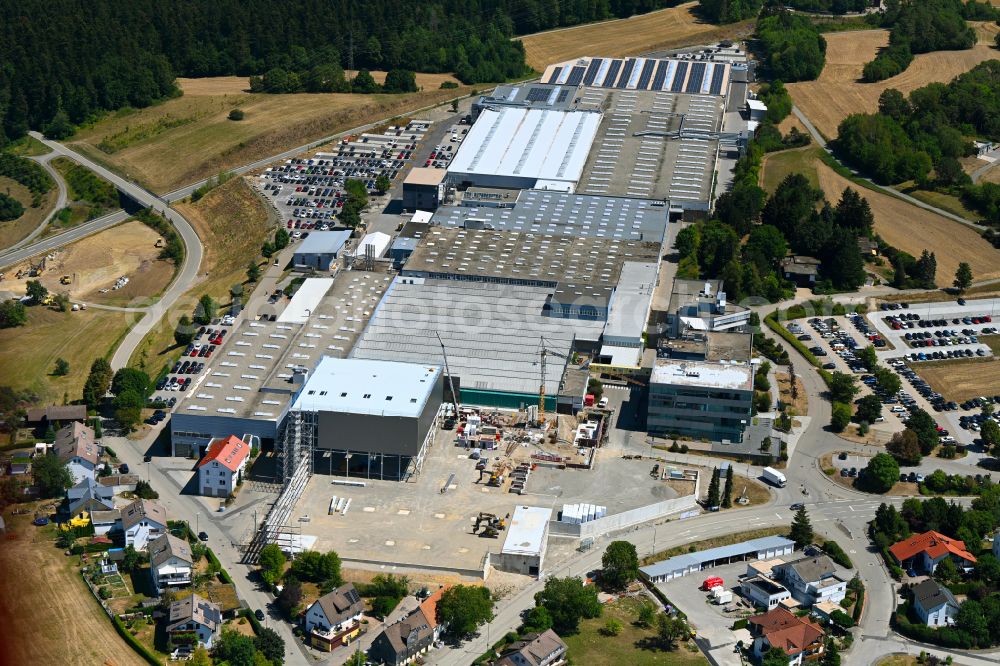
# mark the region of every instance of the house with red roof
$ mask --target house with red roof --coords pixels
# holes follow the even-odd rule
[[[823,651],[825,634],[822,628],[807,616],[799,617],[780,606],[764,614],[748,618],[748,627],[754,640],[753,645],[753,652],[759,659],[773,647],[781,648],[789,657],[789,666],[798,666],[804,662],[819,658]]]
[[[226,438],[216,438],[211,441],[204,456],[198,466],[200,495],[212,497],[227,497],[234,492],[241,479],[250,456],[251,446],[234,435]]]
[[[959,569],[970,569],[976,562],[976,558],[967,550],[963,541],[948,537],[935,531],[930,531],[909,537],[891,546],[889,550],[901,567],[927,573],[933,573],[937,565],[947,558],[951,558]]]

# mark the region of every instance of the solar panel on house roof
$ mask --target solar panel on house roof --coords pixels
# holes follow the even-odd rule
[[[700,91],[702,81],[704,76],[705,68],[705,63],[701,62],[694,62],[691,67],[691,71],[685,90],[688,93],[696,93]]]
[[[575,86],[580,84],[587,69],[582,66],[573,67],[567,80],[567,85]]]
[[[670,90],[673,92],[682,92],[688,68],[689,63],[685,62],[679,62]]]
[[[583,84],[588,86],[593,83],[599,68],[603,61],[601,58],[593,58],[591,61],[585,73],[583,80]]]

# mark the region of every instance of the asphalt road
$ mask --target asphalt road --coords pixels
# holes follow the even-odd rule
[[[120,190],[142,205],[153,209],[168,219],[179,233],[186,248],[184,260],[173,281],[157,302],[148,307],[144,317],[130,330],[114,353],[110,363],[113,369],[124,367],[144,336],[156,325],[178,298],[192,286],[197,278],[203,252],[202,244],[195,231],[185,218],[155,195],[118,175],[58,142],[48,140],[36,132],[31,132],[32,136],[51,148],[54,152],[71,158],[113,184]],[[59,245],[67,241],[59,235]]]
[[[51,236],[40,241],[19,247],[13,247],[0,253],[0,268],[20,263],[30,258],[47,252],[101,231],[109,227],[128,219],[128,214],[121,210],[84,223],[59,234]]]
[[[20,241],[12,245],[10,249],[15,249],[27,245],[42,232],[57,214],[66,206],[68,197],[68,192],[66,184],[60,173],[50,164],[51,159],[56,156],[56,152],[29,158],[39,163],[50,175],[53,179],[57,187],[57,199],[55,205],[52,210],[30,234]]]

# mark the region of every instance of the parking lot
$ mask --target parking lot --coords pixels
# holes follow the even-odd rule
[[[168,373],[156,383],[154,393],[148,400],[152,403],[163,403],[169,408],[175,407],[179,397],[171,393],[188,391],[203,371],[207,362],[225,342],[226,336],[236,321],[230,314],[213,320],[212,324],[199,327],[195,333],[194,338]],[[151,425],[159,423],[164,417],[155,414],[146,421]]]

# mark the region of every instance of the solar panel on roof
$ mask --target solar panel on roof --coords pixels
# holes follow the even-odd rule
[[[653,60],[647,60],[644,65],[636,87],[640,90],[646,90],[657,64],[657,62]]]
[[[571,89],[565,88],[561,89],[556,100],[556,103],[564,103],[567,98]]]
[[[710,89],[709,92],[714,95],[720,94],[725,71],[725,67],[721,66],[718,66],[714,68]]]
[[[558,79],[562,72],[563,68],[561,67],[555,67],[551,76],[547,81],[543,81],[543,83],[554,83],[558,81]]]
[[[551,89],[539,87],[530,88],[526,97],[526,101],[532,103],[546,101],[551,93]]]
[[[586,68],[582,66],[574,66],[572,69],[566,83],[568,85],[575,86],[580,84],[586,71]]]
[[[621,69],[623,62],[624,61],[616,59],[611,61],[607,74],[602,83],[602,87],[613,87],[618,78],[618,74]]]
[[[592,84],[595,78],[599,68],[603,61],[601,58],[593,58],[591,61],[585,73],[583,80],[583,84],[588,86]]]
[[[635,58],[630,58],[625,62],[621,76],[616,87],[619,88],[625,88],[631,75],[636,62]]]
[[[669,61],[660,61],[656,67],[656,71],[651,88],[653,90],[659,90],[661,89],[668,70],[669,65]]]
[[[685,62],[679,62],[678,64],[677,71],[675,75],[670,89],[673,92],[682,92],[685,80],[689,63]]]
[[[701,86],[705,71],[705,62],[694,62],[691,67],[691,71],[685,90],[688,93],[695,93],[700,91]]]

